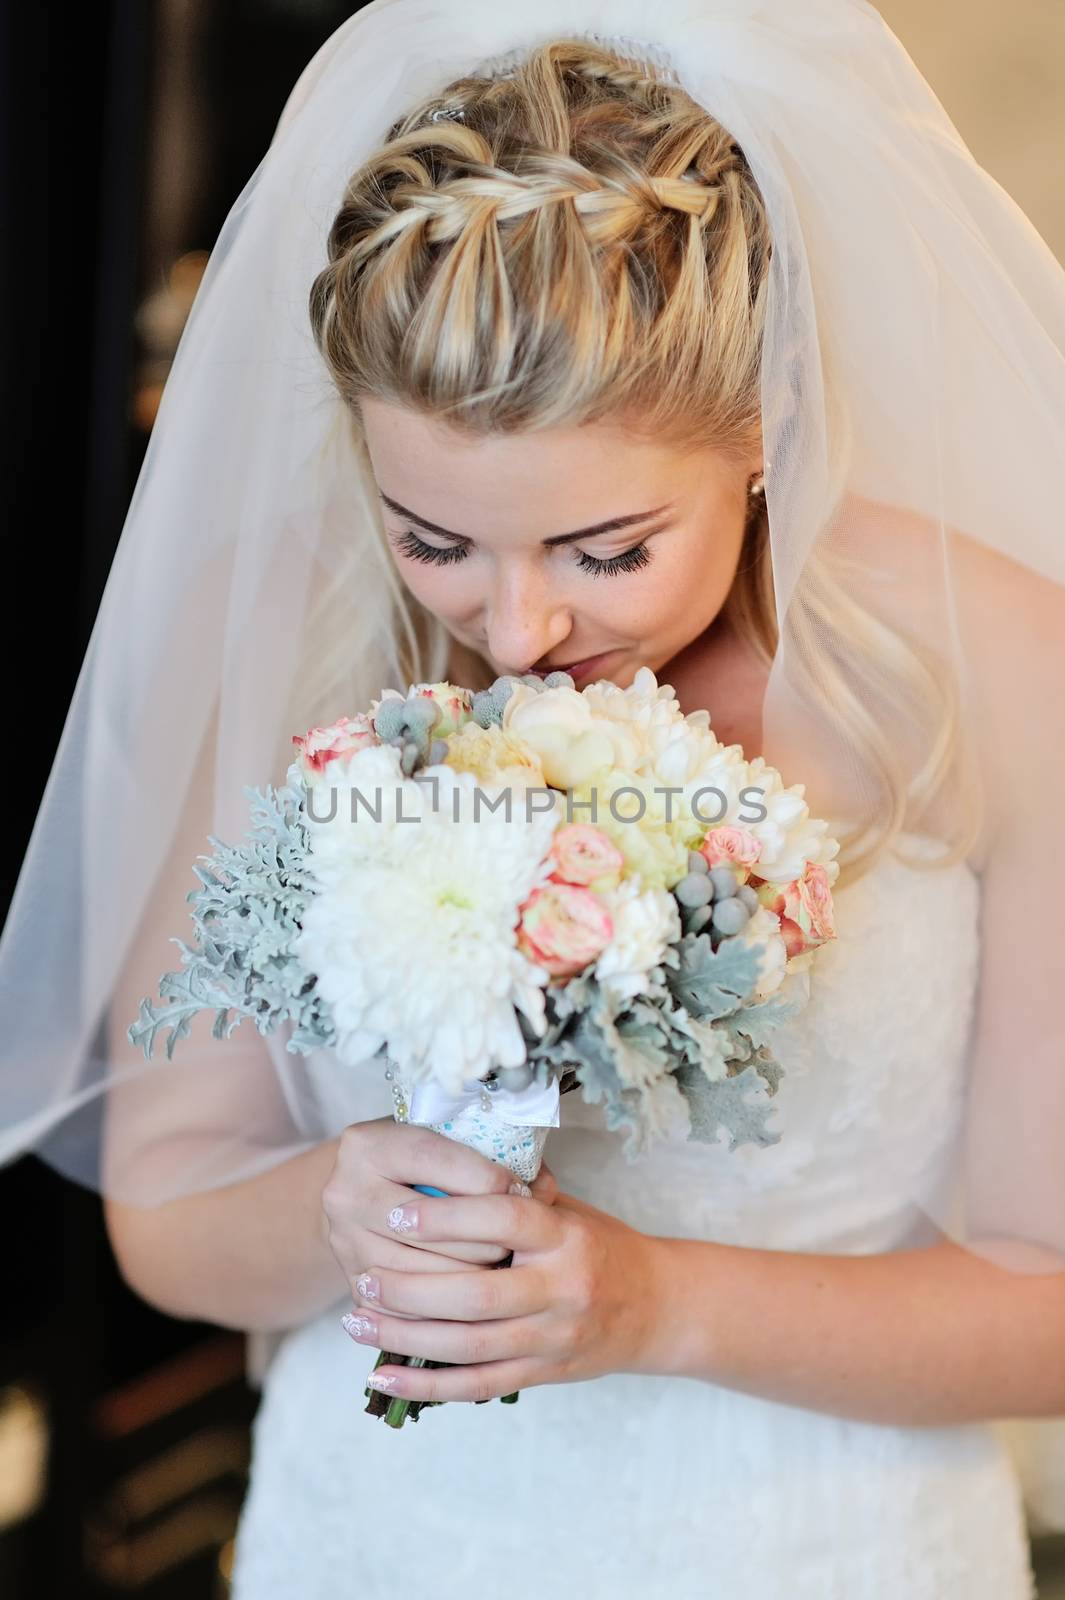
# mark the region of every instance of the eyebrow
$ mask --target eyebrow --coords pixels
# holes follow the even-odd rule
[[[595,525],[567,533],[548,537],[540,542],[545,547],[552,547],[641,524],[663,513],[674,509],[677,501],[671,501],[664,505],[645,512],[616,517]],[[413,512],[379,490],[380,499],[397,514],[415,523],[426,531],[456,542],[468,542],[468,536],[445,529]]]

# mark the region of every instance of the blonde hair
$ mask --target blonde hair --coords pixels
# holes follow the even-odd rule
[[[503,76],[466,76],[407,112],[350,180],[328,236],[328,262],[310,287],[309,310],[315,341],[344,405],[341,435],[328,443],[370,474],[358,407],[368,395],[438,418],[471,435],[558,427],[607,420],[685,450],[712,449],[739,462],[760,448],[762,343],[772,242],[764,201],[743,152],[723,126],[649,63],[630,60],[587,39],[561,39],[530,52]],[[845,845],[840,859],[848,878],[859,877],[938,794],[959,757],[953,690],[935,661],[856,604],[822,555],[809,560],[785,622],[809,696],[847,731],[880,795],[874,814]],[[376,502],[360,507],[376,531],[372,549],[342,556],[321,603],[314,636],[327,641],[302,700],[326,721],[377,695],[381,682],[355,703],[351,621],[372,560],[385,602],[371,624],[398,686],[459,674],[470,687],[485,687],[495,675],[488,662],[457,646],[440,623],[406,591],[389,560]],[[768,664],[779,646],[765,504],[753,502],[738,569],[723,612]],[[876,715],[886,676],[905,711],[930,723],[916,777],[907,770]],[[961,858],[970,846],[970,830],[937,865]]]

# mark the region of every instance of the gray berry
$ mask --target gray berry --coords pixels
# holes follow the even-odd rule
[[[575,685],[572,675],[563,671],[555,671],[546,675],[544,679],[544,685],[548,688],[567,687],[573,689]]]
[[[694,908],[687,916],[684,926],[687,933],[699,933],[710,923],[712,914],[712,906],[707,904]]]
[[[694,908],[707,904],[712,898],[711,886],[707,876],[694,872],[690,872],[674,886],[673,893],[680,904],[685,907]]]
[[[738,879],[732,868],[724,865],[720,865],[711,869],[709,876],[713,886],[715,899],[721,900],[736,894],[738,886]]]
[[[533,1081],[535,1074],[534,1068],[526,1063],[514,1066],[500,1067],[497,1071],[497,1076],[503,1088],[511,1092],[520,1092],[527,1088]]]
[[[736,896],[748,909],[752,915],[759,909],[760,903],[756,890],[748,884],[744,884],[737,889]]]
[[[474,721],[483,728],[499,724],[502,716],[496,701],[491,691],[479,691],[473,695],[471,710]]]
[[[390,742],[401,734],[406,725],[405,710],[405,703],[397,699],[389,699],[381,702],[374,716],[374,726],[379,738],[384,742]]]
[[[694,850],[688,850],[687,865],[689,873],[708,874],[709,866],[705,856]]]
[[[448,753],[448,742],[443,739],[433,739],[429,753],[429,763],[434,765],[445,763]]]
[[[522,676],[520,682],[537,691],[542,691],[545,685],[544,679],[534,673],[530,673]]]
[[[442,719],[442,713],[440,707],[428,697],[412,697],[404,704],[407,725],[413,728],[422,724],[428,731]]]
[[[743,902],[733,895],[714,904],[712,919],[713,927],[724,936],[738,934],[745,926],[749,919],[749,912]]]

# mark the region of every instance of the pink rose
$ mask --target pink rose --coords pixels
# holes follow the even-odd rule
[[[781,916],[781,932],[788,947],[789,958],[837,937],[832,897],[824,865],[807,862],[802,878],[789,882],[770,902],[761,892],[759,897]]]
[[[762,848],[761,841],[746,829],[733,825],[725,825],[711,828],[698,848],[711,868],[721,865],[727,865],[742,869],[749,869],[759,860]]]
[[[571,823],[559,827],[554,834],[550,855],[555,865],[551,875],[552,881],[579,886],[598,884],[601,888],[616,887],[624,861],[622,853],[608,836],[596,827],[587,824]]]
[[[532,960],[545,968],[552,977],[569,977],[580,972],[601,953],[613,936],[613,921],[603,903],[587,888],[550,881],[542,887],[534,890],[522,908],[518,934],[518,947]]]
[[[311,728],[305,736],[293,736],[292,742],[296,747],[301,768],[306,781],[311,782],[321,778],[332,760],[378,743],[377,736],[369,719],[364,713],[358,713],[353,717],[343,717],[329,726]]]

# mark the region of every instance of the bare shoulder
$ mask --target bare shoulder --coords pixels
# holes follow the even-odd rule
[[[877,612],[936,651],[949,652],[950,645],[944,634],[955,619],[947,614],[947,601],[956,611],[956,620],[963,630],[963,643],[975,667],[988,661],[988,651],[972,649],[973,637],[1023,640],[1055,633],[1065,624],[1065,588],[1032,567],[1011,558],[962,529],[941,525],[909,509],[853,496],[852,503],[862,559],[867,565]]]

